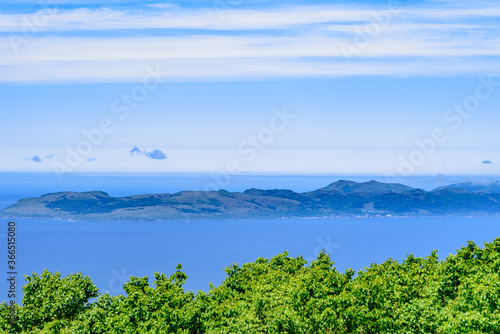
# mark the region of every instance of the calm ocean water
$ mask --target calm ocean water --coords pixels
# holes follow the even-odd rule
[[[189,277],[185,286],[188,290],[208,290],[209,281],[217,285],[225,278],[224,267],[236,262],[242,264],[260,257],[269,257],[285,251],[294,256],[301,255],[310,260],[323,249],[330,253],[340,272],[350,267],[357,270],[374,263],[380,263],[390,257],[402,261],[409,252],[419,256],[427,256],[434,248],[442,259],[470,240],[482,245],[500,236],[500,218],[495,218],[386,218],[382,219],[305,219],[230,221],[160,222],[101,222],[97,223],[44,220],[17,220],[18,250],[18,274],[40,273],[45,268],[67,275],[78,271],[90,276],[102,292],[108,291],[113,294],[123,293],[121,286],[131,276],[149,276],[151,282],[155,271],[169,274],[175,271],[175,266],[180,262]],[[0,248],[6,253],[6,244],[7,221],[0,221]],[[1,300],[7,299],[6,268],[6,255],[0,288]],[[18,290],[25,283],[23,278],[18,285]]]

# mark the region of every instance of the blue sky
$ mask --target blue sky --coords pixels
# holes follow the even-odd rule
[[[458,174],[498,175],[500,162],[498,126],[500,118],[500,4],[492,1],[370,1],[344,2],[310,1],[242,1],[229,0],[176,2],[96,1],[54,1],[42,6],[39,1],[0,2],[0,155],[0,171],[73,173],[92,172],[176,173],[181,172],[319,174],[323,173],[399,175]]]

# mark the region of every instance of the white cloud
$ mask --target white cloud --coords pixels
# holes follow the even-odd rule
[[[212,59],[184,59],[162,60],[150,62],[149,66],[158,66],[165,75],[162,81],[190,81],[231,80],[235,79],[250,80],[258,80],[268,78],[282,78],[321,77],[374,75],[397,76],[410,76],[414,75],[433,76],[447,76],[460,74],[475,75],[483,73],[500,74],[500,62],[493,60],[487,61],[480,59],[475,61],[456,59],[450,60],[445,58],[430,61],[422,60],[397,60],[387,61],[363,60],[347,63],[342,59],[328,62],[303,59],[299,60],[285,59],[258,59],[236,58],[223,59],[216,58]],[[7,67],[0,68],[0,80],[6,82],[141,82],[147,74],[144,61],[97,61],[95,62],[80,62],[48,63],[43,66]]]
[[[137,12],[113,10],[104,8],[95,10],[84,8],[72,10],[59,10],[41,11],[31,14],[20,14],[0,15],[0,31],[13,32],[23,32],[26,25],[22,22],[47,22],[36,27],[41,31],[109,30],[118,29],[144,29],[157,28],[227,30],[252,29],[282,29],[298,25],[304,25],[331,22],[340,22],[363,21],[373,19],[374,10],[358,10],[350,9],[338,7],[300,7],[284,9],[260,10],[225,10],[223,20],[214,8],[208,9],[187,10],[183,9],[160,11]]]
[[[0,14],[0,31],[7,32],[24,32],[29,22],[36,26],[37,31],[68,31],[91,30],[136,29],[149,29],[153,28],[174,29],[240,30],[258,29],[285,29],[296,26],[332,23],[369,22],[385,16],[389,13],[393,16],[400,16],[406,20],[437,20],[441,22],[447,19],[469,19],[496,18],[500,17],[500,6],[491,5],[487,7],[469,8],[455,8],[455,6],[435,6],[431,8],[400,7],[396,8],[365,8],[341,5],[321,6],[309,6],[255,10],[241,9],[231,9],[225,10],[222,20],[215,8],[186,10],[169,4],[153,4],[155,10],[148,11],[114,10],[106,8],[96,9],[81,8],[70,10],[43,10],[30,14]]]
[[[306,34],[301,36],[285,37],[261,36],[208,36],[115,38],[45,37],[34,40],[27,44],[25,52],[20,55],[10,52],[11,45],[4,40],[0,45],[0,63],[5,66],[16,66],[60,62],[82,62],[131,60],[158,61],[169,59],[241,58],[291,58],[314,57],[344,57],[342,43],[350,45],[354,47],[358,46],[356,39],[351,36],[345,37]],[[419,35],[411,35],[389,32],[369,40],[365,47],[361,47],[354,54],[360,58],[409,56],[416,57],[437,56],[452,57],[475,56],[500,56],[500,36],[490,37],[487,43],[473,34],[454,39],[431,30],[422,30]]]
[[[9,32],[4,39],[0,39],[0,82],[61,81],[133,81],[142,79],[144,67],[159,64],[173,80],[203,80],[266,77],[283,77],[358,75],[443,75],[489,73],[498,73],[499,64],[496,58],[500,56],[500,26],[491,23],[490,19],[500,17],[500,7],[492,5],[482,8],[470,4],[460,7],[455,4],[435,5],[431,8],[409,7],[397,12],[380,9],[340,6],[312,6],[276,9],[248,10],[227,10],[222,21],[214,9],[172,9],[167,3],[166,10],[147,11],[143,13],[105,9],[94,10],[84,9],[51,11],[35,32],[23,35],[23,18],[34,21],[37,15],[0,15],[0,31]],[[74,30],[107,30],[105,37],[96,35],[75,37]],[[139,29],[156,28],[168,29],[153,33],[136,30],[129,34],[110,32],[115,29]],[[178,36],[168,36],[171,29],[197,29],[196,33],[186,30]],[[56,37],[47,37],[42,31],[51,31]]]
[[[179,8],[179,6],[175,4],[169,3],[157,3],[153,4],[146,4],[147,8],[148,7],[159,9],[166,9]]]

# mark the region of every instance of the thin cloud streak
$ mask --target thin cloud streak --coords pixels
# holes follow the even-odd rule
[[[145,66],[160,65],[168,74],[165,80],[223,80],[284,77],[311,77],[365,75],[455,75],[477,73],[497,73],[500,54],[500,26],[491,23],[491,18],[500,17],[500,6],[477,8],[478,4],[468,4],[460,8],[455,4],[435,5],[431,8],[405,8],[390,15],[386,22],[376,21],[377,16],[388,11],[379,9],[341,6],[311,6],[277,9],[245,10],[225,10],[225,19],[221,20],[214,9],[176,9],[160,12],[147,10],[143,13],[105,9],[94,10],[86,9],[52,11],[38,33],[31,34],[23,42],[21,52],[13,52],[9,33],[23,31],[22,20],[30,15],[0,15],[0,28],[6,38],[0,39],[0,82],[116,82],[142,80]],[[72,32],[83,30],[111,30],[115,29],[136,29],[141,38],[117,32],[101,36],[76,37]],[[380,24],[378,34],[363,36],[363,29],[372,24]],[[199,29],[195,32],[188,30],[169,37],[168,28],[177,29]],[[168,30],[154,33],[139,31],[145,28],[160,28]],[[355,45],[360,36],[367,42],[360,48]],[[346,45],[353,47],[355,51],[346,56]],[[444,18],[452,18],[452,22],[442,23]],[[47,37],[42,31],[50,31],[52,37]]]
[[[91,30],[140,29],[198,29],[221,30],[260,29],[283,29],[299,25],[317,24],[331,22],[341,22],[364,21],[373,19],[375,11],[371,10],[363,10],[343,9],[339,7],[299,7],[283,10],[226,10],[223,21],[214,9],[188,10],[180,9],[168,11],[159,14],[155,11],[140,14],[129,11],[122,11],[107,9],[106,8],[95,10],[84,8],[72,10],[39,12],[28,15],[24,14],[0,15],[0,31],[7,32],[23,32],[23,19],[32,16],[47,16],[49,23],[39,29],[43,31],[68,31]]]
[[[260,59],[214,59],[180,60],[165,60],[154,62],[165,74],[162,81],[194,81],[255,80],[278,78],[327,77],[376,75],[391,76],[449,76],[461,74],[470,75],[492,74],[496,75],[500,74],[500,62],[496,60],[487,61],[480,59],[473,61],[456,59],[452,60],[445,58],[431,61],[419,60],[400,60],[384,61],[370,60],[347,63],[342,59],[335,62],[321,62],[312,60]],[[42,83],[59,82],[141,82],[145,74],[143,61],[98,61],[96,62],[80,62],[49,63],[42,67],[34,65],[27,67],[20,68],[16,66],[8,67],[0,67],[0,82],[15,82],[19,83],[28,82]]]
[[[70,10],[55,10],[41,11],[30,14],[0,14],[0,32],[23,32],[26,28],[22,22],[31,17],[47,18],[47,23],[36,28],[40,31],[51,31],[55,32],[68,31],[98,30],[139,29],[204,29],[211,30],[288,29],[295,26],[335,23],[369,22],[374,20],[382,14],[386,14],[388,10],[396,10],[396,8],[362,8],[358,6],[354,7],[335,5],[337,6],[306,6],[287,8],[252,10],[240,9],[229,9],[224,11],[223,21],[213,8],[189,10],[176,8],[169,8],[163,11],[139,11],[116,10],[106,8],[96,9],[81,8]],[[401,15],[404,20],[411,21],[429,20],[458,19],[500,18],[500,6],[493,6],[474,8],[464,8],[456,9],[450,5],[443,6],[433,5],[439,9],[407,7],[401,10]]]
[[[237,37],[221,36],[154,37],[134,38],[82,38],[78,37],[64,38],[40,38],[31,42],[29,46],[29,51],[20,57],[10,52],[8,43],[0,43],[0,64],[12,66],[48,62],[126,60],[144,60],[216,58],[261,58],[274,57],[291,58],[314,57],[344,57],[340,44],[353,42],[351,38],[344,38],[325,36],[304,35],[296,37],[267,37],[241,36]],[[441,36],[429,31],[428,36],[424,30],[419,36],[409,36],[405,34],[388,34],[375,39],[355,57],[428,57],[500,56],[500,35],[489,39],[487,44],[476,35],[471,35],[458,39],[451,39],[447,36]]]

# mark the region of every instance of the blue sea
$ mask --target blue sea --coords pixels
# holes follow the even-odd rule
[[[500,236],[500,218],[376,218],[370,219],[295,219],[267,220],[140,222],[84,222],[49,220],[17,220],[17,270],[19,277],[34,272],[40,273],[46,268],[52,272],[59,271],[63,276],[80,271],[90,277],[103,293],[108,291],[113,294],[123,294],[122,285],[131,276],[149,276],[152,283],[154,271],[169,274],[174,272],[179,262],[189,277],[184,288],[188,290],[208,290],[210,282],[218,286],[225,278],[224,268],[233,263],[243,264],[261,257],[271,257],[287,250],[292,256],[301,255],[310,262],[323,249],[330,254],[338,270],[342,272],[349,268],[359,270],[373,263],[380,263],[389,258],[403,261],[410,252],[419,257],[429,255],[433,249],[437,249],[441,260],[471,239],[481,245]],[[7,220],[0,222],[1,249],[6,253]],[[5,273],[0,285],[1,299],[7,300],[6,259],[5,253]],[[18,290],[25,283],[23,278],[18,283]]]
[[[292,256],[301,255],[310,262],[323,248],[330,254],[340,272],[350,268],[358,270],[373,263],[379,263],[389,258],[403,260],[409,252],[424,257],[437,248],[442,259],[472,239],[479,245],[500,236],[500,220],[492,218],[442,218],[416,219],[387,218],[383,219],[301,219],[232,221],[112,222],[85,222],[46,220],[17,220],[17,253],[18,291],[24,284],[23,275],[42,272],[45,268],[53,272],[59,271],[63,276],[77,271],[90,276],[103,293],[123,294],[122,285],[132,276],[149,276],[152,283],[154,272],[173,273],[179,262],[189,277],[185,286],[187,290],[208,290],[210,282],[218,286],[225,278],[224,268],[234,263],[244,264],[260,257],[271,257],[287,250]],[[22,198],[40,196],[48,192],[102,190],[113,196],[153,193],[172,193],[183,190],[203,190],[207,184],[215,182],[228,191],[242,191],[252,187],[265,189],[284,188],[300,192],[311,191],[325,186],[340,179],[348,179],[360,182],[373,179],[383,182],[400,182],[410,186],[430,190],[446,184],[478,180],[473,177],[418,176],[402,179],[390,179],[374,176],[312,175],[238,175],[228,178],[207,174],[66,174],[61,180],[51,173],[0,173],[0,210]],[[7,220],[0,220],[0,258],[4,259],[0,276],[0,300],[7,300]]]

